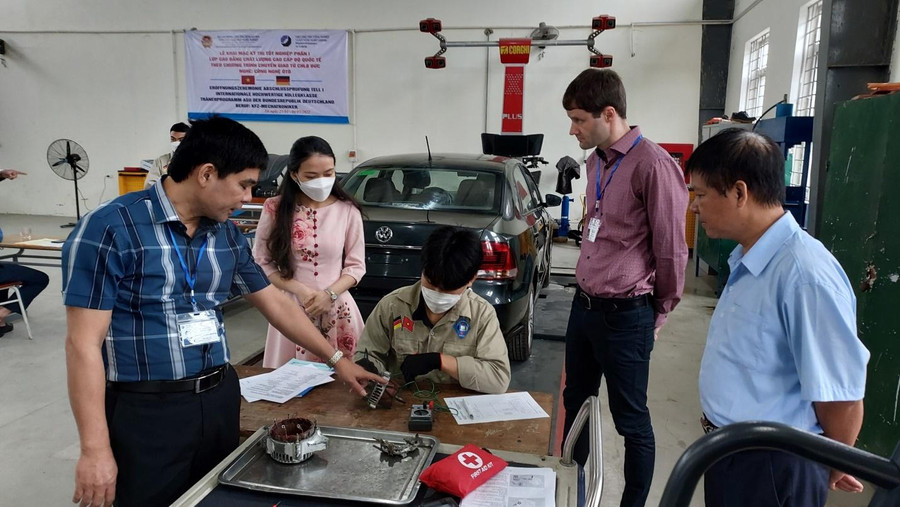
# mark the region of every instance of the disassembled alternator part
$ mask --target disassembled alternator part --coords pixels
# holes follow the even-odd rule
[[[367,403],[370,409],[376,409],[387,387],[387,383],[383,384],[373,382],[374,384],[371,391],[367,397]],[[386,381],[390,382],[391,375],[389,371],[385,371],[380,374]]]
[[[296,464],[304,462],[311,457],[314,453],[325,449],[329,439],[322,434],[315,421],[303,418],[290,418],[279,421],[274,421],[267,435],[266,442],[266,452],[276,461],[287,464]]]
[[[404,443],[388,441],[380,438],[373,439],[377,443],[373,446],[383,452],[389,456],[406,458],[411,453],[417,450],[424,443],[417,433],[415,437],[411,437],[404,439]]]

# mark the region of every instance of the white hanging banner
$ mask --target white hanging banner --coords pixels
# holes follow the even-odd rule
[[[218,115],[241,121],[278,121],[332,123],[348,123],[348,37],[346,31],[261,30],[249,31],[211,31],[193,30],[185,33],[185,41],[188,117],[194,119]]]

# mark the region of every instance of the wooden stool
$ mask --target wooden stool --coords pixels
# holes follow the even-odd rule
[[[0,302],[0,306],[10,305],[14,303],[18,303],[21,310],[21,315],[26,327],[29,340],[33,339],[24,303],[19,289],[24,283],[20,281],[14,281],[12,282],[0,283],[0,290],[9,289],[15,296],[15,298]]]

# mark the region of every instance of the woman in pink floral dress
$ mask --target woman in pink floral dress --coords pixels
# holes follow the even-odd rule
[[[274,285],[296,300],[330,343],[343,352],[345,357],[352,357],[364,323],[355,301],[347,291],[358,283],[365,273],[363,225],[359,206],[335,181],[335,156],[329,144],[318,136],[299,138],[292,147],[287,172],[279,188],[279,195],[265,201],[256,234],[253,250],[254,257]],[[289,340],[269,324],[262,366],[276,368],[293,358],[320,362],[317,357]]]

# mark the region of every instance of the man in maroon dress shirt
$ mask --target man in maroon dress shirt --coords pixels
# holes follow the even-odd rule
[[[618,74],[610,70],[588,69],[577,76],[569,85],[561,101],[571,121],[570,134],[575,136],[583,150],[593,150],[587,160],[586,214],[581,251],[576,270],[577,288],[566,332],[566,385],[563,395],[566,412],[565,429],[566,436],[584,399],[596,393],[605,374],[611,412],[617,430],[625,439],[625,486],[621,506],[644,505],[650,488],[655,460],[655,441],[647,404],[647,392],[650,355],[658,332],[682,296],[687,253],[685,223],[688,195],[681,170],[668,153],[641,134],[640,129],[627,123],[625,89]],[[589,453],[587,432],[582,432],[575,448],[575,459],[584,464]]]

